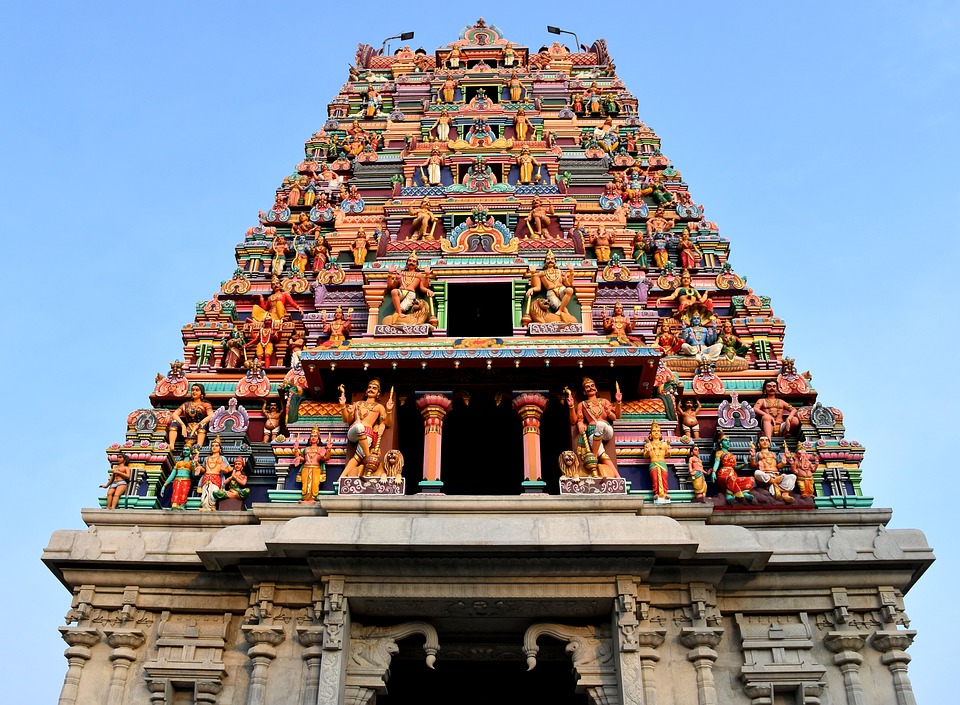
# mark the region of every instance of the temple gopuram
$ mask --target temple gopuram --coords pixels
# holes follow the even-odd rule
[[[81,512],[88,530],[55,532],[42,558],[73,596],[62,632],[68,666],[59,705],[223,703],[322,705],[529,703],[612,705],[915,703],[907,668],[913,638],[902,597],[934,559],[921,531],[886,529],[892,511],[875,507],[861,489],[862,446],[845,433],[842,390],[822,396],[784,347],[785,323],[736,266],[729,243],[695,198],[616,70],[603,39],[584,46],[524,46],[481,19],[432,53],[404,46],[392,54],[361,43],[345,82],[291,166],[235,248],[237,265],[182,326],[183,355],[156,377],[147,404],[127,414],[125,437],[105,449],[100,507]]]

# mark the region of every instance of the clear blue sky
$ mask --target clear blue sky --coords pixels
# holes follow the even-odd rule
[[[945,675],[952,661],[958,550],[951,524],[956,514],[956,376],[949,361],[958,345],[955,299],[960,190],[957,184],[960,69],[960,4],[933,0],[916,8],[887,0],[861,3],[484,3],[426,11],[420,2],[389,10],[349,2],[330,11],[324,3],[7,3],[0,12],[0,68],[5,106],[0,118],[0,199],[6,261],[7,320],[0,385],[2,396],[5,560],[0,668],[8,701],[55,702],[67,666],[56,629],[69,606],[69,595],[38,560],[53,529],[83,527],[78,510],[94,505],[106,468],[104,447],[123,438],[126,413],[147,404],[154,375],[182,353],[178,330],[234,270],[233,248],[301,156],[303,141],[324,123],[325,105],[343,82],[357,45],[411,29],[428,52],[454,38],[479,10],[516,42],[548,44],[547,23],[575,30],[584,44],[605,36],[622,78],[640,99],[641,117],[663,137],[663,148],[732,245],[731,263],[788,323],[786,352],[812,373],[823,403],[843,409],[849,437],[867,445],[863,486],[878,506],[895,508],[892,526],[923,528],[940,559],[906,599],[919,634],[910,671],[921,703],[951,702],[955,688]]]

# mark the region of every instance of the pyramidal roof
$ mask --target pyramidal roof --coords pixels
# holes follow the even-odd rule
[[[255,502],[312,503],[325,494],[632,494],[657,503],[708,503],[725,512],[870,506],[860,490],[861,445],[845,438],[842,412],[819,403],[810,379],[784,352],[784,323],[772,310],[767,292],[754,292],[732,263],[729,242],[707,216],[619,76],[603,39],[575,48],[558,41],[538,49],[509,41],[496,26],[480,19],[432,54],[402,46],[391,53],[361,43],[341,89],[277,188],[236,247],[237,270],[182,328],[184,355],[157,379],[148,407],[129,413],[126,439],[106,452],[137,475],[118,507],[240,509]]]

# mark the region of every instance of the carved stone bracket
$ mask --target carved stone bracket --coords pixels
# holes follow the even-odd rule
[[[374,694],[386,692],[386,683],[389,677],[389,668],[392,658],[398,651],[397,642],[416,633],[422,635],[425,640],[423,648],[426,656],[426,665],[432,669],[440,649],[437,632],[433,626],[425,622],[409,622],[387,627],[366,627],[356,623],[351,625],[350,642],[350,656],[346,672],[346,702],[355,705],[363,705],[371,700]]]
[[[593,626],[574,626],[546,623],[530,625],[524,636],[523,648],[529,671],[536,667],[536,656],[540,650],[537,641],[543,634],[567,643],[566,652],[571,655],[574,675],[576,680],[577,692],[586,692],[596,705],[619,702],[613,644],[608,630]]]

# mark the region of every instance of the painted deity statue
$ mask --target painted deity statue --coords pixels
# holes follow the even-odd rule
[[[521,80],[520,80],[516,71],[513,71],[507,82],[507,86],[509,93],[510,101],[513,103],[518,103],[523,96],[524,91]]]
[[[678,312],[682,312],[691,305],[698,304],[708,311],[713,312],[713,302],[708,299],[708,292],[699,293],[692,285],[692,278],[688,270],[683,270],[680,279],[681,279],[680,286],[675,289],[670,296],[660,298],[657,305],[676,300],[678,303]]]
[[[350,457],[343,472],[343,476],[350,477],[360,476],[372,450],[379,448],[379,441],[385,428],[390,427],[394,404],[392,392],[385,406],[379,402],[381,387],[379,379],[374,378],[368,384],[364,399],[353,404],[347,404],[345,393],[342,386],[339,401],[342,420],[350,425],[347,436],[349,441],[357,444],[355,453]]]
[[[572,393],[569,389],[565,390],[571,425],[575,427],[578,435],[577,450],[582,462],[589,474],[593,474],[594,466],[598,470],[601,476],[611,478],[620,477],[615,464],[602,445],[614,437],[613,422],[621,417],[622,409],[622,394],[617,387],[613,404],[608,400],[598,396],[596,384],[593,379],[585,377],[582,381],[583,400],[576,404]]]
[[[282,406],[276,402],[263,402],[262,411],[265,420],[264,424],[263,439],[263,443],[269,443],[277,437],[280,433],[283,414],[282,413]]]
[[[418,269],[418,259],[416,253],[412,252],[408,258],[404,270],[390,272],[387,281],[387,293],[392,301],[395,313],[400,314],[408,314],[417,304],[419,292],[429,299],[433,297],[434,293],[429,286],[431,275],[429,268],[423,271]]]
[[[774,435],[785,436],[792,434],[799,427],[800,422],[797,410],[787,402],[778,398],[776,380],[768,380],[763,387],[763,397],[755,403],[754,409],[760,421],[763,435],[771,439]]]
[[[198,487],[201,498],[201,511],[216,511],[216,499],[215,492],[223,487],[223,476],[229,471],[230,467],[222,455],[222,445],[219,436],[214,438],[210,445],[210,454],[202,466],[198,466],[194,471],[195,475],[201,475]]]
[[[129,483],[131,473],[122,455],[117,464],[112,468],[107,482],[99,487],[107,489],[106,504],[106,509],[111,510],[116,509],[119,501],[126,491]]]
[[[453,121],[446,109],[443,109],[437,120],[428,132],[432,133],[435,132],[438,140],[442,142],[447,142],[449,138],[451,128]]]
[[[439,93],[441,102],[446,103],[454,103],[455,92],[458,86],[458,82],[453,79],[452,75],[448,73],[441,86]]]
[[[333,319],[325,323],[324,328],[324,332],[329,338],[321,344],[321,347],[341,347],[345,345],[349,336],[351,324],[350,320],[345,318],[342,307],[338,307],[334,313]]]
[[[539,196],[535,195],[532,200],[530,212],[524,220],[527,231],[527,237],[534,239],[540,239],[548,236],[551,218],[554,214],[554,209],[552,203],[544,206]]]
[[[605,309],[603,313],[603,326],[606,333],[610,336],[611,342],[616,342],[622,345],[643,345],[642,339],[629,336],[634,327],[630,317],[624,314],[622,302],[617,301],[614,305],[613,316],[607,317]]]
[[[731,503],[736,500],[753,502],[754,498],[749,491],[756,485],[753,477],[740,477],[737,473],[737,460],[735,454],[730,451],[730,441],[722,431],[718,431],[717,440],[717,447],[713,467],[713,475],[720,488],[724,491],[727,503]]]
[[[591,241],[594,251],[598,263],[605,263],[610,261],[611,246],[613,243],[613,238],[607,230],[601,226],[597,230],[592,236]]]
[[[513,121],[514,133],[517,140],[522,142],[527,141],[528,136],[533,132],[535,128],[522,107],[518,109]]]
[[[421,177],[425,185],[435,186],[441,184],[441,168],[444,163],[444,159],[438,148],[434,148],[431,152],[430,156],[420,165]]]
[[[703,256],[702,252],[697,244],[692,241],[690,235],[689,230],[684,229],[677,244],[679,256],[679,264],[682,269],[695,269],[699,267]]]
[[[699,315],[693,315],[688,326],[684,327],[681,333],[682,343],[680,350],[680,354],[694,357],[699,360],[712,361],[720,357],[723,346],[719,343],[716,328],[712,325],[704,326]]]
[[[271,266],[271,271],[272,275],[277,277],[281,276],[286,263],[286,255],[290,249],[284,236],[277,234],[273,239],[268,251],[273,254]]]
[[[540,162],[531,155],[529,149],[525,147],[521,150],[521,154],[516,159],[519,169],[519,182],[522,184],[534,183],[534,177],[533,170],[534,166],[538,166],[537,177],[537,181],[539,181],[540,169]]]
[[[649,468],[655,504],[670,504],[668,477],[668,469],[665,458],[678,453],[663,439],[659,423],[653,422],[649,435],[642,445],[641,456],[647,458],[649,462]]]
[[[168,443],[172,449],[175,445],[179,432],[183,433],[185,444],[189,446],[196,445],[203,446],[206,435],[206,428],[213,414],[213,406],[206,401],[204,385],[195,382],[191,387],[191,400],[183,403],[172,413],[168,433]]]
[[[288,308],[303,312],[289,293],[283,291],[279,278],[273,277],[271,284],[272,292],[265,300],[261,294],[259,298],[259,305],[254,305],[250,316],[256,321],[261,322],[269,316],[276,323],[282,322],[289,315]]]
[[[353,257],[354,266],[362,266],[367,256],[370,245],[369,239],[362,228],[351,243],[350,247]]]
[[[170,504],[170,509],[184,509],[192,486],[192,475],[197,465],[196,447],[185,446],[182,452],[182,457],[174,466],[161,488],[161,493],[168,486],[172,484],[172,490]]]
[[[694,438],[700,438],[699,420],[697,414],[701,410],[702,406],[699,399],[692,400],[686,399],[682,404],[680,411],[680,422],[682,431],[686,434],[690,435]]]
[[[432,212],[432,208],[429,199],[424,198],[417,209],[411,207],[409,210],[410,215],[414,216],[412,220],[412,230],[410,238],[415,240],[426,239],[435,240],[433,232],[437,221],[437,216]]]
[[[691,451],[688,461],[688,471],[691,479],[691,483],[694,493],[694,502],[702,503],[706,501],[706,496],[708,488],[703,463],[695,446]]]
[[[244,472],[244,468],[245,462],[243,457],[237,456],[234,460],[230,474],[225,477],[223,481],[223,486],[219,489],[214,491],[214,499],[218,502],[225,499],[237,499],[244,501],[250,494],[250,489],[246,487],[248,477]]]
[[[536,294],[542,291],[551,310],[556,313],[567,312],[567,307],[574,293],[574,272],[572,263],[565,272],[557,268],[555,255],[549,249],[544,261],[544,270],[531,270],[531,285],[526,292],[526,296],[531,298]]]
[[[751,442],[749,456],[750,465],[755,471],[754,475],[757,484],[765,488],[774,497],[791,505],[794,501],[792,492],[796,484],[796,476],[791,473],[783,473],[779,471],[787,465],[787,461],[771,450],[771,442],[769,437],[761,435],[758,441],[759,451]]]
[[[796,478],[796,485],[802,498],[814,497],[815,493],[815,487],[813,478],[815,466],[809,455],[802,445],[799,445],[796,451],[793,455],[790,460],[791,471]]]
[[[721,331],[718,339],[722,346],[721,358],[722,357],[728,360],[732,360],[739,356],[743,356],[749,351],[749,347],[743,344],[740,338],[734,334],[731,320],[725,320],[721,325]]]
[[[325,447],[320,445],[320,430],[315,424],[309,436],[308,445],[302,452],[299,447],[295,449],[295,464],[300,466],[301,488],[302,498],[299,503],[313,503],[317,500],[322,484],[326,479],[325,462],[330,456],[332,449],[332,440],[329,432]]]

